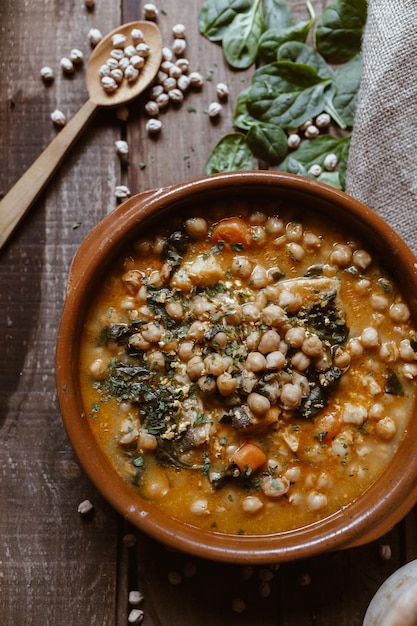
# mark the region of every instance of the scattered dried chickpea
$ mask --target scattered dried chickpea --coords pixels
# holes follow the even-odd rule
[[[66,122],[66,117],[63,112],[57,109],[51,113],[51,119],[56,126],[61,127],[65,126]]]
[[[159,119],[152,118],[147,121],[146,126],[146,131],[150,134],[156,134],[160,132],[162,128],[162,123]]]
[[[301,140],[300,136],[296,133],[291,133],[290,135],[289,133],[287,140],[287,144],[289,148],[293,149],[297,148],[300,144]]]
[[[156,19],[159,13],[158,9],[155,5],[151,3],[148,3],[143,6],[143,14],[145,19],[149,20]]]
[[[48,66],[43,66],[40,71],[40,75],[42,79],[45,83],[49,83],[53,81],[54,79],[54,73],[52,68]]]
[[[217,84],[216,89],[216,93],[219,99],[222,100],[227,100],[229,95],[229,90],[228,86],[224,83],[219,83]]]
[[[63,57],[60,61],[60,66],[62,70],[65,74],[73,74],[75,69],[74,66],[73,62],[67,57]]]
[[[96,28],[91,28],[89,32],[88,33],[88,39],[90,43],[91,46],[94,47],[103,39],[103,36],[100,30]]]
[[[117,199],[124,199],[130,197],[131,193],[128,187],[124,185],[120,185],[115,187],[115,189],[114,194]]]
[[[218,118],[222,111],[222,105],[217,102],[211,102],[209,105],[208,110],[208,114],[211,119],[213,119]]]
[[[185,26],[180,23],[173,26],[172,31],[174,37],[178,39],[185,38],[186,30]]]

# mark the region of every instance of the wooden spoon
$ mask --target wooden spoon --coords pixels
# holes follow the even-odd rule
[[[4,244],[45,187],[75,141],[92,118],[98,107],[119,106],[132,100],[145,90],[153,80],[160,66],[162,58],[162,42],[159,30],[153,22],[144,21],[128,23],[117,28],[104,37],[91,54],[86,71],[86,79],[89,99],[58,134],[0,202],[0,249]],[[145,41],[151,50],[136,81],[129,83],[125,79],[113,93],[106,93],[101,84],[98,71],[108,58],[113,47],[112,36],[118,33],[129,36],[132,29],[140,29],[143,33]]]

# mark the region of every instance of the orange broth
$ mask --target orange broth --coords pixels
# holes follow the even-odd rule
[[[265,534],[296,528],[326,517],[358,497],[387,466],[403,436],[415,404],[417,368],[416,335],[404,297],[379,263],[357,238],[316,216],[300,217],[296,210],[239,200],[228,207],[228,218],[220,218],[226,208],[219,205],[194,211],[140,239],[117,262],[96,293],[84,327],[79,364],[83,400],[93,434],[115,469],[142,495],[173,516],[192,525],[224,533]]]

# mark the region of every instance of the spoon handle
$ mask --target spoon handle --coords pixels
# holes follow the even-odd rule
[[[0,250],[8,239],[45,187],[73,144],[81,133],[97,109],[97,106],[90,98],[61,130],[30,167],[26,171],[0,202]]]

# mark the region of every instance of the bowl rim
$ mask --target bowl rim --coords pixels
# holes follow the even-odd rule
[[[417,292],[417,259],[397,233],[371,209],[344,192],[315,180],[292,174],[272,171],[250,170],[216,174],[137,194],[116,208],[93,228],[78,248],[70,268],[66,295],[56,344],[56,382],[63,423],[73,448],[83,468],[95,486],[119,513],[135,526],[165,544],[196,556],[224,562],[261,564],[293,560],[327,551],[362,545],[385,534],[408,513],[417,500],[417,457],[417,447],[414,451],[408,429],[399,447],[404,452],[401,456],[403,470],[397,483],[391,479],[389,469],[393,463],[393,459],[377,480],[366,489],[367,498],[372,500],[366,507],[362,506],[363,494],[344,508],[319,521],[297,529],[266,535],[235,535],[203,530],[171,517],[141,497],[115,472],[104,454],[97,448],[78,394],[76,382],[77,328],[86,308],[84,295],[89,293],[95,277],[102,271],[102,261],[109,255],[116,257],[122,241],[126,241],[155,215],[200,197],[212,198],[226,187],[235,192],[266,188],[300,196],[313,194],[318,202],[337,205],[349,217],[353,216],[358,226],[363,223],[377,239],[381,238],[401,265],[401,275]],[[417,293],[412,293],[412,307],[417,320]]]

